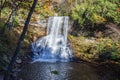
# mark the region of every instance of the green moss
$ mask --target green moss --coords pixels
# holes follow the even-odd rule
[[[97,57],[98,58],[100,57],[98,56],[107,52],[110,52],[111,54],[110,53],[111,57],[109,58],[114,59],[112,58],[116,59],[120,58],[120,42],[116,42],[108,38],[104,38],[94,39],[93,40],[83,37],[85,38],[78,36],[80,37],[76,37],[69,35],[69,39],[71,43],[72,48],[73,48],[75,54],[73,54],[77,57],[79,57],[85,59],[93,59]]]

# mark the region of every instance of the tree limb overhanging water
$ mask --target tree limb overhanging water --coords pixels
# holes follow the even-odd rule
[[[23,41],[28,28],[29,23],[33,12],[37,3],[38,0],[34,0],[34,1],[29,13],[25,23],[23,31],[19,39],[15,52],[9,65],[5,75],[4,80],[10,80],[10,72],[12,71],[13,67],[14,64],[20,51],[22,44]]]

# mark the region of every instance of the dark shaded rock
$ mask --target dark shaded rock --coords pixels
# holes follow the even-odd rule
[[[113,40],[115,41],[119,41],[120,39],[120,29],[117,25],[112,23],[108,23],[106,26],[107,30],[106,28],[103,33],[104,33],[104,37],[109,37]]]
[[[78,33],[74,31],[73,30],[70,34],[74,36],[78,36]]]
[[[99,56],[100,59],[105,60],[112,58],[111,57],[111,52],[106,52],[104,53],[103,53],[100,55]]]

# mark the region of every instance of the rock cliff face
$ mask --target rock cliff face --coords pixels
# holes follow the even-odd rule
[[[120,28],[116,25],[112,23],[109,23],[106,25],[107,29],[103,32],[105,32],[105,36],[109,37],[113,40],[116,41],[120,41]]]

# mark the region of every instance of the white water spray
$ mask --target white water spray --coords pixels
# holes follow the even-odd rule
[[[72,53],[70,48],[69,47],[67,43],[68,43],[67,40],[68,27],[68,23],[69,17],[65,16],[61,17],[49,17],[48,21],[47,30],[47,35],[44,37],[39,39],[35,42],[32,43],[33,59],[35,61],[42,61],[53,62],[60,61],[65,62],[70,61],[72,57]]]

